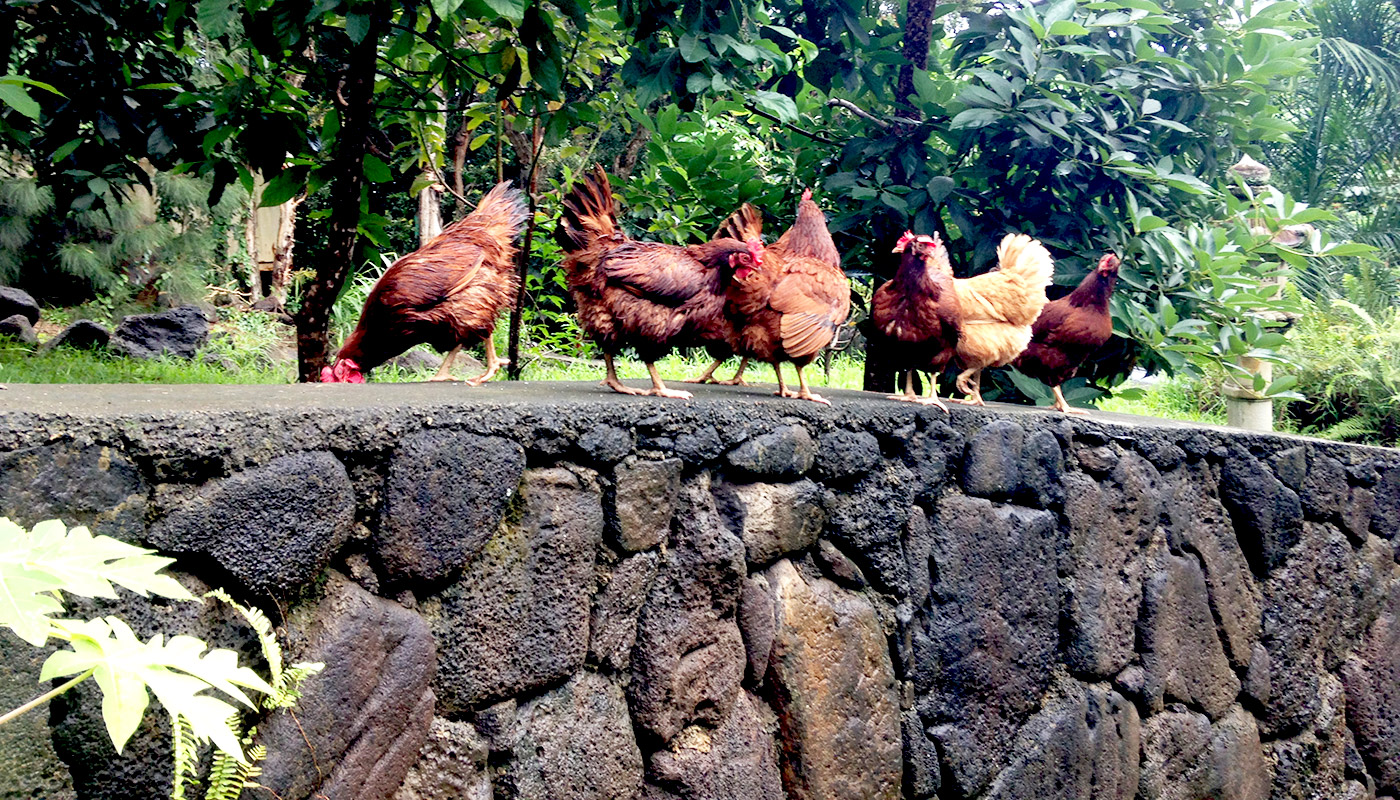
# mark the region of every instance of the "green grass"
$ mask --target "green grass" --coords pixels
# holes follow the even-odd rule
[[[285,383],[290,381],[290,370],[228,370],[221,366],[200,361],[165,358],[146,360],[129,359],[67,348],[32,354],[31,348],[0,342],[0,383],[153,383],[170,384],[193,383],[251,383],[256,384]]]
[[[1177,376],[1141,389],[1140,394],[1133,392],[1104,399],[1098,404],[1098,408],[1104,411],[1224,426],[1226,419],[1225,402],[1218,382],[1206,379]]]

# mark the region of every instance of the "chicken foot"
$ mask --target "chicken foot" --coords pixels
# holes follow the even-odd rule
[[[953,398],[953,402],[968,405],[982,406],[986,405],[980,394],[980,369],[967,369],[958,375],[956,382],[957,389],[969,397],[959,399]]]
[[[619,393],[637,396],[653,396],[680,399],[691,399],[692,395],[688,392],[668,389],[664,384],[654,363],[648,361],[647,366],[652,382],[652,386],[650,390],[637,389],[624,384],[617,378],[613,355],[604,353],[607,374],[602,384]]]
[[[473,386],[478,386],[491,379],[499,370],[503,366],[509,364],[509,360],[499,358],[496,352],[493,339],[488,336],[484,341],[486,362],[485,370],[481,375],[465,380],[466,385]]]
[[[717,379],[713,377],[714,372],[724,363],[724,359],[715,359],[709,367],[701,374],[693,378],[685,379],[685,383],[704,384],[711,383],[721,385],[750,385],[741,377],[748,364],[748,357],[741,358],[740,365],[733,378],[726,380]]]
[[[950,411],[937,395],[937,385],[935,380],[930,380],[930,396],[926,398],[920,397],[914,391],[914,369],[906,372],[905,390],[902,394],[890,395],[887,399],[914,403],[922,405],[935,405],[949,415]]]
[[[450,374],[451,367],[456,357],[462,349],[462,345],[459,344],[444,358],[438,370],[433,377],[428,380],[435,382],[448,381],[454,381],[459,380]]]
[[[795,365],[800,388],[799,392],[795,396],[799,399],[803,399],[827,405],[831,405],[830,401],[817,394],[811,392],[803,373],[803,367]]]
[[[1056,385],[1052,389],[1055,399],[1054,408],[1064,413],[1076,415],[1088,415],[1091,413],[1086,409],[1078,408],[1070,406],[1064,397],[1060,386]]]

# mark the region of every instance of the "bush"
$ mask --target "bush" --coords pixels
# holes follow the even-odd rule
[[[1335,300],[1312,306],[1299,324],[1284,353],[1297,364],[1297,390],[1307,399],[1289,404],[1283,412],[1284,420],[1294,422],[1302,433],[1342,440],[1390,446],[1400,445],[1400,365],[1395,358],[1400,352],[1400,312],[1393,308],[1374,315],[1349,300]]]

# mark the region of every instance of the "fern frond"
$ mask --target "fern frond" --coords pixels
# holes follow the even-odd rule
[[[172,721],[173,778],[171,800],[185,800],[187,787],[194,786],[198,775],[198,739],[188,718],[180,714],[173,714]]]
[[[262,611],[256,608],[240,604],[224,591],[220,589],[214,589],[204,595],[223,602],[236,610],[253,629],[257,636],[262,653],[269,666],[269,683],[280,692],[285,688],[286,677],[284,673],[282,648],[275,635],[272,623]]]

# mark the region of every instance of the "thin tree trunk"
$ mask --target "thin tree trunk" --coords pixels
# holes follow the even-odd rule
[[[537,164],[543,149],[543,125],[535,118],[527,152],[522,153],[520,148],[525,137],[519,134],[519,141],[512,135],[512,142],[516,146],[517,160],[522,162],[525,188],[529,203],[530,216],[527,224],[524,241],[518,257],[518,288],[516,302],[510,316],[508,343],[508,379],[519,380],[522,368],[519,350],[529,262],[536,222],[535,213],[538,184]],[[507,126],[507,130],[514,134],[514,130]]]
[[[626,180],[630,177],[638,162],[642,151],[650,138],[650,131],[644,126],[638,123],[622,152],[615,157],[613,165],[613,174],[622,180]]]
[[[915,110],[908,100],[915,92],[913,81],[914,69],[926,69],[936,6],[936,0],[908,0],[902,55],[904,56],[905,63],[900,70],[896,94],[897,103],[909,110]]]
[[[258,196],[262,181],[255,179],[255,189],[249,196],[245,226],[244,236],[248,259],[249,303],[258,301],[262,296],[261,276],[257,253],[257,222]]]
[[[457,213],[455,218],[460,219],[472,210],[465,201],[464,169],[469,150],[470,134],[466,129],[466,121],[464,117],[462,122],[450,142],[452,156],[453,172],[452,180]]]
[[[340,106],[341,129],[337,137],[331,172],[335,177],[330,190],[329,255],[318,267],[313,281],[309,283],[295,319],[297,330],[299,381],[315,382],[327,361],[329,316],[335,300],[355,262],[359,243],[358,227],[364,182],[363,165],[373,121],[373,97],[378,41],[386,21],[387,8],[378,2],[370,11],[370,26],[363,40],[353,47],[348,57],[342,85],[335,95]]]
[[[274,247],[274,255],[269,296],[275,300],[280,308],[285,308],[293,265],[293,256],[297,218],[297,208],[306,199],[304,194],[279,206],[279,217],[277,237]]]
[[[425,245],[442,232],[441,201],[441,192],[437,189],[436,172],[430,167],[425,167],[422,172],[422,176],[434,182],[419,191],[418,202],[417,219],[419,234],[419,247]]]

